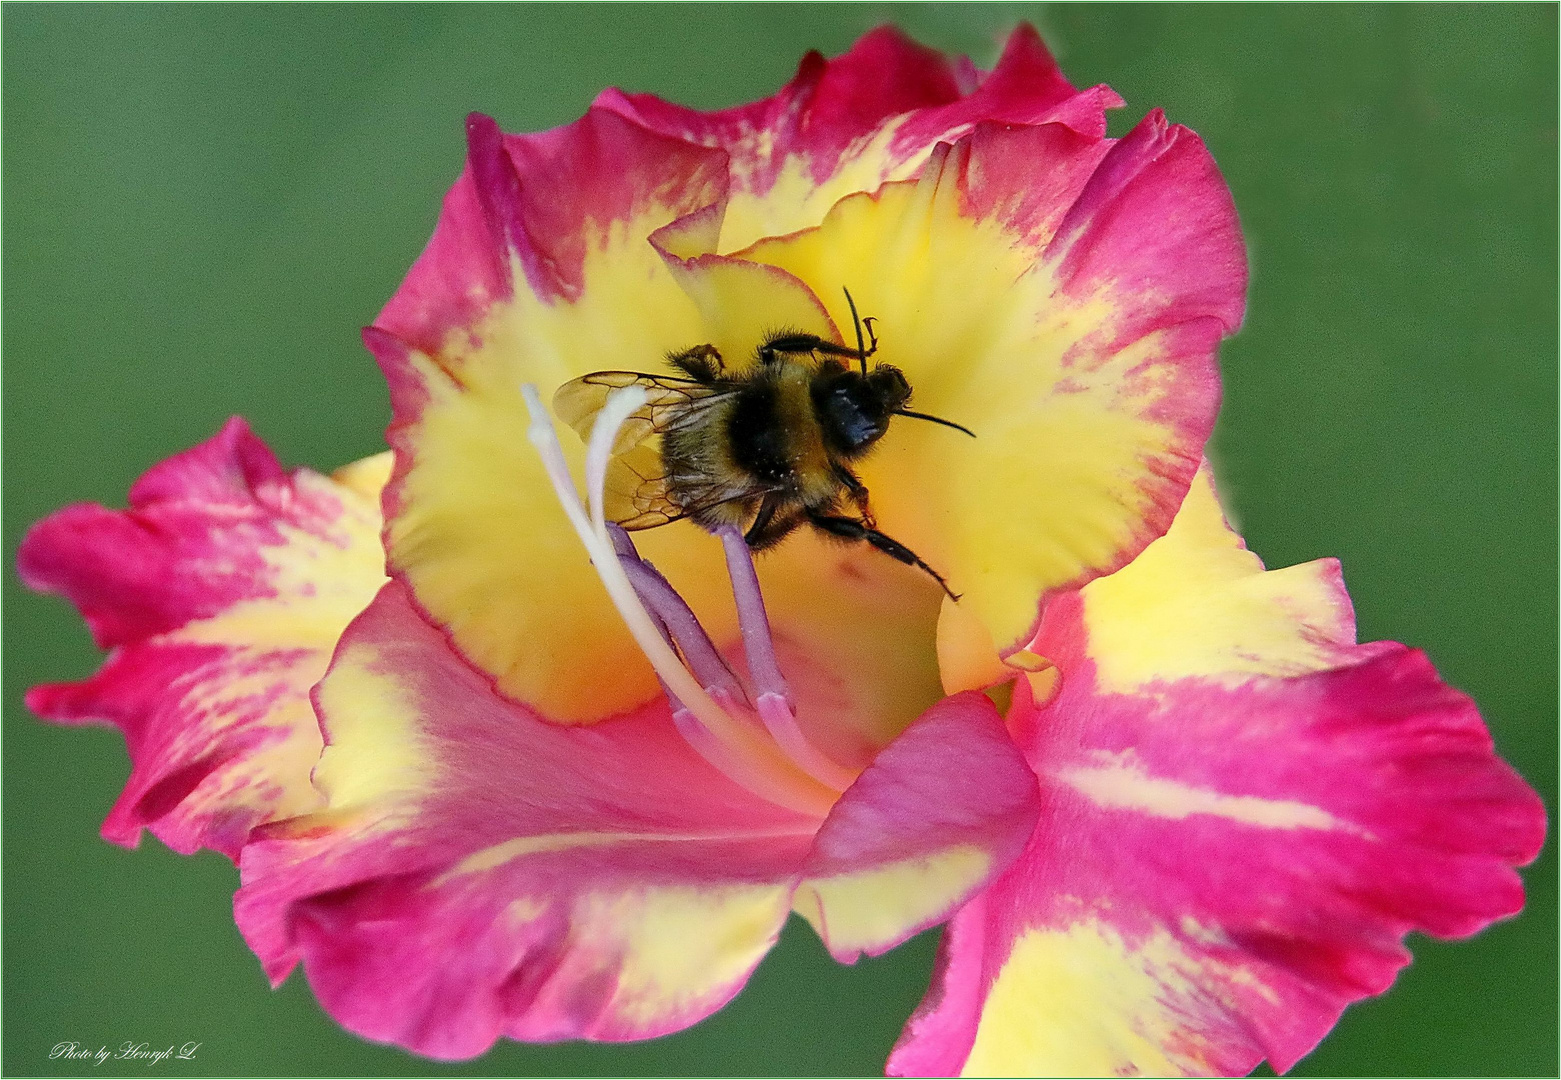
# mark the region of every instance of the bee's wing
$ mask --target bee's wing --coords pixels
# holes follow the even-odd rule
[[[662,462],[659,436],[675,424],[697,423],[702,411],[733,392],[731,388],[674,377],[627,371],[603,371],[589,374],[565,384],[553,395],[554,414],[588,441],[596,417],[613,391],[633,384],[642,387],[648,396],[644,405],[630,416],[619,430],[605,475],[603,516],[630,531],[653,528],[688,516],[702,507],[707,493],[700,492],[699,506],[686,506],[675,498]]]
[[[650,528],[669,523],[685,516],[686,512],[672,497],[670,483],[663,469],[659,447],[642,442],[610,460],[606,471],[603,501],[604,517],[630,531]]]
[[[703,408],[732,392],[725,387],[667,376],[627,371],[602,371],[586,375],[563,385],[554,395],[553,408],[556,416],[575,430],[582,440],[588,441],[596,417],[613,391],[636,384],[647,392],[646,403],[628,418],[618,432],[613,449],[614,455],[622,455],[654,435],[666,430],[673,421],[688,422]]]
[[[709,485],[684,496],[694,501],[686,503],[674,499],[669,481],[664,472],[659,450],[652,444],[641,444],[610,460],[606,471],[603,502],[604,517],[629,531],[649,529],[689,517],[725,504],[737,502],[752,502],[762,499],[772,489],[751,485]]]

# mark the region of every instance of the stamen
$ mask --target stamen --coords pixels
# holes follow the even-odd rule
[[[683,665],[641,601],[627,577],[605,523],[600,498],[607,463],[617,432],[625,420],[645,403],[645,390],[634,385],[614,391],[597,417],[587,449],[586,470],[591,498],[591,518],[582,506],[550,418],[535,386],[528,383],[521,387],[532,420],[528,432],[566,514],[585,547],[609,595],[636,642],[670,692],[725,752],[710,755],[710,743],[690,739],[690,745],[735,782],[775,804],[820,817],[826,814],[839,794],[798,769],[777,747],[719,707]]]
[[[749,669],[756,694],[756,708],[767,730],[791,759],[820,782],[842,791],[854,782],[857,774],[835,762],[812,744],[798,725],[793,702],[775,656],[772,637],[751,551],[741,533],[731,526],[723,526],[717,533],[723,543]]]
[[[680,595],[652,565],[641,558],[627,532],[615,524],[608,524],[608,529],[621,563],[635,590],[654,618],[666,627],[692,673],[702,686],[715,697],[725,696],[726,702],[747,702],[746,692],[708,636],[694,613]]]
[[[709,732],[658,675],[657,680],[670,705],[672,720],[680,735],[703,757],[727,775],[742,771],[742,764],[734,759],[732,753]],[[664,621],[652,606],[648,613],[665,641],[672,645],[673,639]],[[621,558],[628,559],[624,554],[625,546],[633,558],[638,558],[631,541],[625,544],[619,542],[620,535],[627,542],[627,534],[620,529],[614,533],[613,538]],[[730,704],[730,695],[720,688],[711,688],[712,695],[725,709]]]

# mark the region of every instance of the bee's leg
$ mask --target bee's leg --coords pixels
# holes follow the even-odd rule
[[[862,522],[848,517],[809,512],[808,519],[814,526],[831,535],[850,540],[863,541],[903,563],[921,569],[934,579],[952,600],[958,601],[961,597],[951,591],[945,579],[908,548],[894,539]]]
[[[768,495],[763,500],[754,521],[744,535],[745,542],[752,551],[761,551],[774,546],[796,529],[800,522],[795,512],[780,513],[785,500],[776,495]]]
[[[847,467],[837,462],[832,462],[832,468],[835,476],[847,490],[862,517],[864,524],[869,528],[876,528],[876,522],[869,504],[869,493],[867,488],[857,476]]]
[[[745,534],[744,538],[750,549],[760,546],[765,538],[775,515],[778,505],[772,497],[766,497],[762,502],[754,520]]]
[[[697,345],[680,353],[670,354],[667,358],[669,364],[683,371],[698,382],[709,383],[717,381],[724,370],[724,361],[720,353],[713,344]]]
[[[758,357],[762,364],[775,364],[782,356],[808,354],[820,351],[822,346],[833,344],[815,335],[802,333],[776,335],[767,339],[759,346]]]
[[[765,341],[758,349],[758,357],[762,363],[773,364],[785,355],[819,354],[860,360],[876,352],[877,343],[875,338],[872,347],[864,351],[833,343],[816,335],[799,333],[781,335]]]

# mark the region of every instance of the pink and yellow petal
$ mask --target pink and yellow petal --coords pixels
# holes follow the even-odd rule
[[[1353,609],[1337,561],[1329,558],[1270,572],[1226,523],[1207,466],[1198,475],[1170,529],[1121,571],[1092,583],[1065,604],[1075,605],[1071,620],[1061,608],[1052,623],[1044,623],[1030,649],[1068,668],[1088,661],[1102,690],[1132,694],[1177,679],[1204,678],[1235,686],[1256,675],[1291,676],[1363,660],[1376,646],[1356,645]]]
[[[1004,131],[989,125],[934,155],[920,179],[841,200],[818,228],[763,242],[738,255],[785,270],[811,287],[839,324],[850,324],[840,287],[850,287],[861,312],[878,318],[879,360],[902,367],[914,389],[913,407],[969,426],[974,441],[931,424],[899,421],[861,470],[885,529],[943,572],[1005,653],[1029,640],[1044,597],[1121,567],[1168,526],[1200,461],[1219,398],[1216,344],[1235,324],[1245,286],[1245,257],[1228,193],[1197,138],[1149,117],[1136,134],[1110,147],[1056,124]],[[1186,204],[1177,222],[1132,245],[1118,223],[1141,223],[1144,206],[1162,207],[1170,187]],[[1157,159],[1141,147],[1145,140],[1165,149]],[[1121,273],[1101,261],[1108,251],[1118,257]]]
[[[842,960],[887,948],[942,918],[1005,868],[1021,848],[1036,818],[1036,784],[989,701],[975,694],[951,699],[930,710],[883,753],[823,820],[770,806],[717,773],[681,741],[662,701],[590,727],[554,725],[499,695],[414,610],[403,586],[392,582],[348,631],[315,697],[329,744],[314,776],[327,804],[314,813],[259,830],[243,852],[237,921],[274,982],[301,963],[326,1009],[353,1032],[439,1058],[469,1058],[500,1039],[642,1039],[680,1029],[719,1007],[737,991],[781,930],[794,896]]]
[[[83,682],[34,687],[27,696],[30,709],[59,722],[109,722],[123,731],[132,764],[132,775],[104,825],[105,838],[132,847],[145,827],[176,850],[187,853],[205,845],[234,856],[254,825],[311,810],[319,803],[308,778],[322,745],[309,697],[342,630],[384,581],[375,472],[384,475],[383,457],[353,465],[350,483],[336,482],[303,469],[288,475],[241,421],[233,420],[217,437],[152,469],[132,488],[127,512],[85,505],[68,508],[36,525],[22,542],[18,568],[30,587],[63,594],[80,608],[99,643],[112,649],[101,671]]]
[[[851,964],[863,951],[873,956],[942,921],[1018,857],[1034,825],[1039,805],[1035,779],[1009,737],[993,704],[981,694],[967,693],[940,701],[876,758],[834,806],[818,832],[794,900],[794,908],[812,924],[835,959]]]
[[[308,778],[322,746],[308,694],[323,673],[330,650],[179,644],[168,635],[149,644],[121,646],[98,673],[84,682],[36,686],[27,693],[27,706],[38,715],[63,723],[106,722],[122,730],[133,771],[100,829],[105,840],[128,847],[137,846],[146,828],[171,848],[186,855],[206,846],[234,858],[254,827],[266,821],[307,812],[319,804]]]
[[[301,961],[321,1001],[351,1031],[440,1058],[473,1057],[501,1036],[530,1040],[643,1038],[679,1029],[707,1015],[735,993],[776,937],[787,913],[792,884],[818,822],[759,801],[715,771],[681,742],[661,701],[592,727],[558,727],[496,694],[413,609],[402,586],[392,583],[348,632],[317,698],[329,745],[315,776],[328,803],[317,813],[264,829],[245,849],[236,911],[241,928],[276,982]]]
[[[719,250],[733,251],[763,238],[817,225],[834,202],[854,192],[874,190],[884,182],[914,177],[936,144],[963,136],[979,121],[1010,123],[1063,122],[1098,140],[1105,132],[1104,110],[1122,103],[1107,87],[1077,92],[1064,78],[1034,29],[1022,25],[1011,37],[994,71],[979,73],[963,57],[957,61],[915,43],[890,26],[866,34],[847,53],[828,62],[814,52],[804,58],[793,81],[772,98],[712,114],[676,106],[647,95],[605,91],[596,103],[668,134],[726,150],[731,157],[732,191]]]
[[[1009,726],[1042,782],[1042,822],[1016,865],[952,922],[938,984],[896,1048],[890,1071],[905,1074],[1240,1074],[1266,1059],[1282,1072],[1315,1046],[1350,1002],[1384,991],[1409,958],[1402,939],[1412,929],[1444,937],[1466,936],[1522,907],[1522,885],[1513,867],[1533,859],[1543,839],[1546,816],[1535,794],[1498,758],[1472,701],[1442,683],[1424,655],[1389,642],[1357,647],[1347,598],[1331,561],[1267,573],[1228,530],[1204,473],[1171,531],[1125,570],[1051,606],[1034,645],[1062,669],[1060,689],[1039,708],[1020,684]]]

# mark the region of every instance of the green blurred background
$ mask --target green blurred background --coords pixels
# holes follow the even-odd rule
[[[1500,751],[1557,805],[1557,12],[1555,6],[711,6],[7,6],[3,12],[4,530],[8,567],[25,524],[72,500],[122,505],[127,486],[148,465],[213,433],[228,414],[243,413],[286,461],[330,468],[381,447],[387,393],[357,338],[423,246],[462,159],[464,113],[483,109],[512,131],[567,123],[608,83],[714,108],[773,93],[809,46],[835,55],[873,24],[893,19],[923,41],[991,64],[1002,34],[1021,18],[1038,23],[1075,84],[1111,83],[1130,103],[1112,122],[1118,134],[1155,104],[1202,134],[1225,171],[1248,234],[1253,272],[1247,328],[1223,350],[1227,397],[1213,452],[1249,544],[1272,565],[1341,556],[1366,638],[1395,638],[1426,648],[1447,679],[1479,699]],[[734,1005],[686,1034],[634,1046],[501,1046],[477,1062],[442,1067],[344,1035],[320,1012],[299,975],[273,993],[230,921],[236,871],[216,854],[182,859],[150,840],[132,854],[95,837],[128,768],[117,733],[45,727],[20,706],[29,683],[85,676],[98,658],[76,616],[60,601],[26,594],[7,569],[4,596],[4,1071],[13,1075],[84,1071],[46,1057],[57,1041],[202,1043],[195,1064],[105,1065],[90,1071],[203,1074],[874,1074],[928,979],[935,934],[854,969],[836,968],[806,929],[795,924]],[[1388,996],[1353,1008],[1300,1074],[1557,1074],[1556,864],[1553,841],[1528,873],[1529,911],[1465,944],[1413,941],[1417,959]]]

